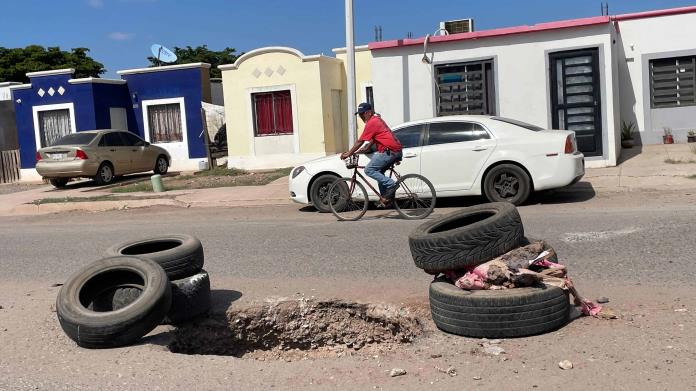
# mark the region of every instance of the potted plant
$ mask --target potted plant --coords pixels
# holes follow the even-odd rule
[[[621,142],[622,148],[632,148],[634,144],[634,140],[632,134],[634,130],[635,124],[631,122],[622,121],[621,128]]]
[[[696,142],[696,131],[694,130],[689,130],[687,135],[687,139],[688,143],[692,143]]]
[[[674,141],[671,128],[667,127],[664,127],[663,143],[666,144],[672,144],[675,142]]]

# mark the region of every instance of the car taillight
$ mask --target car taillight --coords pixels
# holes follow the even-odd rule
[[[42,158],[40,152],[37,151],[35,157],[36,157],[36,161],[40,161]]]
[[[572,135],[568,135],[566,139],[564,153],[569,154],[571,154],[575,152],[575,149],[573,141],[573,137]]]
[[[80,149],[76,150],[75,158],[78,159],[88,159],[88,158],[86,154],[83,150],[78,150]]]

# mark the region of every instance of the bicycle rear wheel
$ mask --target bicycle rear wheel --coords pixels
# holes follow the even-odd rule
[[[426,178],[417,174],[408,174],[401,177],[397,182],[397,189],[393,203],[395,208],[399,215],[406,219],[422,219],[431,214],[434,209],[436,202],[436,197],[435,190],[431,182]]]
[[[340,178],[333,182],[329,188],[328,193],[329,206],[332,213],[341,221],[354,221],[360,219],[366,212],[369,204],[367,192],[365,188],[360,182],[351,180],[353,178]]]

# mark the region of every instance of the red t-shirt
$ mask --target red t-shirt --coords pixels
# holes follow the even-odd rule
[[[373,115],[366,123],[363,131],[359,139],[365,141],[369,142],[373,140],[377,146],[378,152],[384,152],[387,148],[391,151],[398,152],[402,150],[402,146],[401,145],[385,122],[377,115]]]

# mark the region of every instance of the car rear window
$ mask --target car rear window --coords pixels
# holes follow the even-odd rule
[[[96,135],[93,133],[72,133],[61,138],[55,141],[51,146],[70,145],[86,145],[90,143],[94,139]]]
[[[508,118],[502,117],[491,117],[492,121],[493,120],[499,121],[522,127],[532,131],[540,131],[545,129],[534,125],[530,124],[520,121]]]

